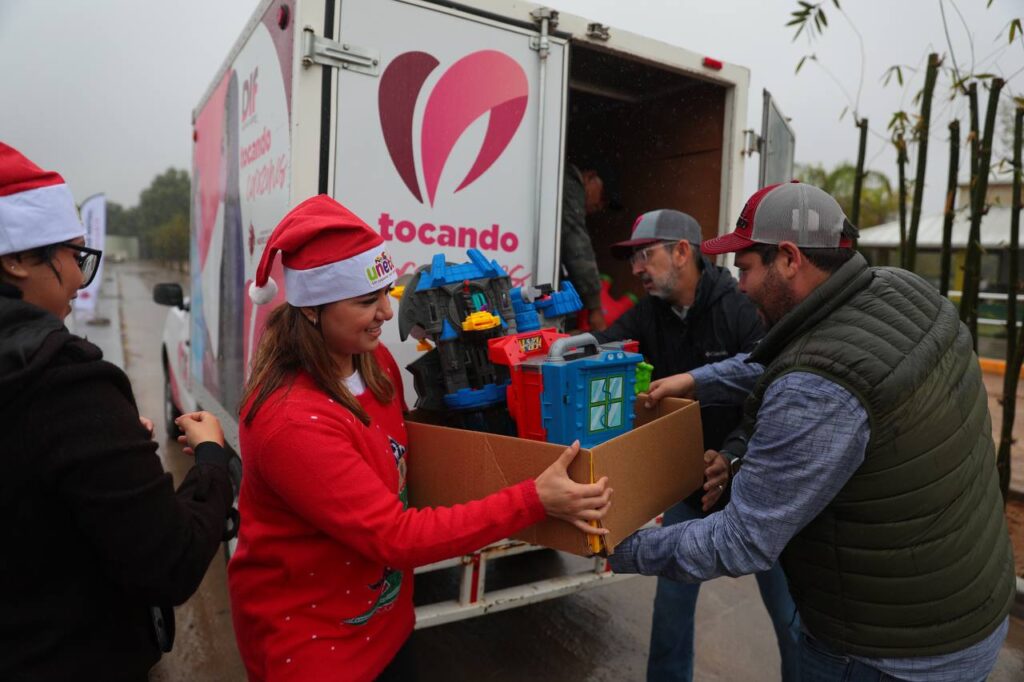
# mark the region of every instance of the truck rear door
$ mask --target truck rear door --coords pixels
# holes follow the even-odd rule
[[[763,92],[763,107],[758,188],[793,180],[794,174],[795,133],[770,93],[766,88]]]
[[[454,262],[465,262],[465,250],[474,246],[506,268],[515,284],[555,282],[557,274],[564,117],[567,65],[565,40],[550,37],[541,51],[540,29],[468,14],[447,7],[411,0],[346,0],[341,4],[339,39],[342,49],[363,57],[362,63],[337,69],[332,187],[334,197],[380,231],[401,274],[409,274],[440,252]],[[403,366],[416,357],[411,343],[399,345],[396,324],[386,326],[384,340]]]

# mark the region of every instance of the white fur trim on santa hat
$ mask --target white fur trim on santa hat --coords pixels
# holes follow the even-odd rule
[[[66,241],[85,236],[85,229],[79,218],[71,192],[65,183],[35,188],[0,197],[0,255],[14,253]]]
[[[369,293],[390,285],[397,279],[397,273],[391,257],[381,244],[351,258],[304,270],[294,270],[285,266],[286,299],[291,305],[299,307],[316,306]]]
[[[278,286],[276,282],[273,278],[268,278],[267,284],[262,287],[257,286],[255,281],[251,282],[248,291],[249,296],[255,305],[265,305],[273,301],[278,292]]]

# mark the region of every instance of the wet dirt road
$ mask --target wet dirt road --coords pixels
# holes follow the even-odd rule
[[[523,680],[582,681],[643,680],[655,581],[649,578],[636,578],[580,594],[416,632],[419,675],[424,682],[462,680],[515,681]],[[778,655],[771,626],[752,577],[719,579],[703,586],[698,604],[696,680],[779,680]],[[151,681],[228,682],[246,679],[232,633],[224,558],[215,558],[197,594],[177,611],[177,637],[174,649],[153,669]],[[145,263],[112,264],[119,285],[125,362],[142,413],[155,420],[158,435],[163,433],[163,380],[160,359],[160,340],[166,309],[151,302],[152,285],[156,282],[182,280],[183,275]],[[1004,650],[993,680],[1024,680],[1024,623],[1016,619],[1011,628],[1011,643]],[[165,466],[178,480],[192,463],[172,441],[160,439]],[[418,594],[453,590],[454,582],[441,579],[418,585]],[[556,553],[544,551],[541,562],[562,561]],[[510,573],[525,568],[512,564]]]

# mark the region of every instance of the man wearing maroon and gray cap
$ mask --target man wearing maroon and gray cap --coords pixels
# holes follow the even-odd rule
[[[716,266],[700,254],[701,226],[692,216],[666,208],[645,213],[636,220],[630,240],[613,245],[613,255],[630,261],[633,273],[640,279],[648,295],[623,315],[606,331],[595,334],[600,341],[636,339],[641,353],[654,366],[653,377],[667,377],[752,350],[765,332],[753,304],[738,291],[736,282],[728,270]],[[694,617],[700,584],[687,584],[660,577],[655,599],[647,674],[648,682],[687,682],[693,678],[694,646]],[[777,565],[757,574],[758,585],[776,631],[785,682],[798,679],[798,620],[781,568]],[[705,401],[701,404],[704,444],[708,452],[719,449],[726,435],[738,426],[743,411],[735,401],[721,402]],[[673,506],[664,514],[664,526],[697,518],[717,501],[723,489],[714,485]],[[717,470],[726,470],[725,460],[717,458]]]
[[[873,268],[851,247],[857,233],[833,197],[812,186],[789,182],[759,190],[747,203],[733,233],[702,244],[706,254],[735,252],[741,288],[759,307],[770,330],[745,363],[735,358],[652,384],[653,399],[675,394],[695,395],[701,402],[752,389],[744,405],[744,424],[721,448],[730,461],[731,499],[728,507],[703,519],[637,533],[619,546],[610,561],[614,571],[661,575],[689,583],[762,570],[780,558],[805,629],[800,641],[803,680],[983,680],[993,668],[1008,627],[1007,615],[1015,596],[1014,564],[999,493],[987,398],[970,335],[951,303],[917,275],[896,268]]]

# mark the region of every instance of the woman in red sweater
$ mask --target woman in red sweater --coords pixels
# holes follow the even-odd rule
[[[276,253],[282,253],[288,300],[272,312],[257,350],[243,400],[240,435],[244,473],[239,505],[243,520],[237,549],[228,568],[235,634],[250,680],[336,680],[409,679],[409,654],[398,655],[413,630],[412,567],[467,553],[514,533],[551,515],[572,522],[587,532],[601,532],[587,523],[605,516],[611,491],[605,479],[590,485],[574,483],[565,472],[579,445],[567,449],[559,460],[535,480],[524,481],[481,500],[449,508],[407,508],[405,406],[399,369],[380,339],[382,324],[393,316],[388,294],[397,274],[378,234],[334,200],[322,195],[301,203],[278,224],[264,251],[250,295],[257,304],[274,299],[276,286],[268,276]]]

